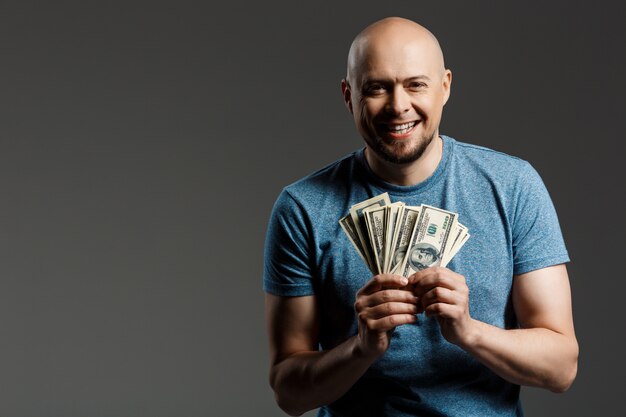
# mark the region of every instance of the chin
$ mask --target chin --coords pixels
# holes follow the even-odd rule
[[[399,146],[395,146],[386,142],[382,138],[377,138],[373,143],[367,142],[369,146],[375,154],[385,161],[396,164],[406,164],[415,162],[421,157],[431,143],[434,137],[434,134],[410,146],[404,143]]]

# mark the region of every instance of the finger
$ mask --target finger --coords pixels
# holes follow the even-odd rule
[[[367,309],[366,314],[367,318],[378,319],[385,317],[401,314],[416,314],[418,311],[418,307],[414,304],[394,302],[389,303],[381,304],[377,306]]]
[[[433,303],[427,307],[424,311],[427,317],[436,317],[446,319],[454,319],[458,317],[460,313],[459,306],[453,304],[441,303]]]
[[[381,274],[375,276],[359,290],[358,294],[371,294],[385,288],[400,288],[408,284],[408,279],[404,277],[398,275],[388,274]]]
[[[414,293],[419,296],[424,294],[432,289],[436,287],[441,287],[453,290],[462,290],[467,287],[464,277],[451,271],[446,268],[438,268],[430,268],[415,274],[411,277],[410,284],[414,289]]]
[[[424,294],[421,298],[421,306],[425,309],[430,305],[435,303],[456,304],[462,302],[462,299],[458,293],[447,288],[441,287],[435,287]]]
[[[435,266],[418,271],[408,277],[410,284],[416,283],[421,280],[428,276],[437,275],[456,275],[461,276],[461,275],[445,267]]]
[[[394,289],[386,289],[374,293],[370,295],[361,297],[361,305],[365,307],[372,307],[381,304],[391,302],[399,302],[417,304],[418,298],[411,291]]]
[[[368,329],[370,330],[382,332],[391,330],[398,326],[405,324],[413,323],[417,321],[417,317],[413,314],[394,314],[396,315],[387,316],[380,319],[366,319],[366,324]]]

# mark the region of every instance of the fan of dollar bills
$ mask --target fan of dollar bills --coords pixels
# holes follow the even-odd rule
[[[468,229],[457,221],[458,214],[428,205],[408,206],[401,202],[391,203],[388,194],[385,193],[359,203],[351,207],[349,214],[339,220],[340,225],[373,274],[390,273],[401,275],[406,277],[420,270],[433,266],[446,266],[470,237]]]

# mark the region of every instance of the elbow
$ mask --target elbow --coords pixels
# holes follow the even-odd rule
[[[269,383],[271,387],[274,392],[274,398],[279,408],[287,414],[291,416],[299,416],[309,410],[302,410],[297,407],[290,398],[293,397],[285,393],[281,387],[280,378],[278,377],[278,373],[275,368],[270,373]]]
[[[559,394],[564,393],[569,390],[573,383],[575,378],[575,374],[573,377],[560,381],[557,383],[551,384],[553,385],[549,388],[551,392]]]
[[[578,364],[578,358],[579,352],[577,343],[575,345],[567,363],[562,366],[558,375],[552,382],[549,387],[550,391],[557,393],[565,393],[573,384],[577,374]]]
[[[300,416],[307,410],[301,410],[297,408],[286,399],[285,396],[282,396],[275,392],[275,400],[279,408],[283,411],[290,416]]]
[[[572,385],[576,377],[577,371],[577,364],[575,361],[574,365],[562,373],[561,377],[556,381],[553,382],[549,388],[551,392],[558,393],[563,393],[567,391]]]

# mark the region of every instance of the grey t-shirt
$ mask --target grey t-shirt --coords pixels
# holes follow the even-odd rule
[[[265,251],[264,290],[281,297],[315,295],[319,306],[320,350],[330,349],[357,333],[357,324],[353,306],[357,291],[371,278],[371,274],[339,226],[338,221],[354,204],[387,191],[392,202],[402,201],[408,205],[426,204],[458,213],[460,222],[469,228],[471,237],[449,264],[449,268],[465,277],[470,290],[470,315],[475,319],[503,328],[517,328],[510,295],[514,275],[569,261],[554,207],[546,189],[538,174],[526,161],[478,146],[466,144],[443,135],[443,157],[431,177],[414,186],[399,186],[384,182],[371,171],[364,158],[363,150],[357,151],[285,188],[277,199],[269,222]],[[319,416],[455,416],[466,415],[495,416],[519,416],[523,414],[519,401],[519,387],[502,379],[461,349],[445,340],[441,335],[436,320],[420,315],[417,323],[400,326],[394,331],[389,349],[341,399],[320,409]]]

